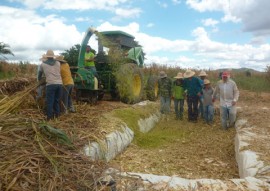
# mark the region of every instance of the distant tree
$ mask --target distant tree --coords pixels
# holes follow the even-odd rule
[[[2,42],[0,42],[0,60],[1,58],[4,59],[8,59],[4,56],[7,55],[13,55],[14,57],[14,55],[10,49],[10,46],[9,45]]]
[[[64,56],[64,59],[68,62],[70,66],[76,66],[78,65],[78,61],[79,53],[81,46],[80,44],[75,44],[77,45],[73,45],[69,50],[65,50],[65,52],[61,53],[60,54]],[[93,49],[90,50],[95,54],[96,54],[96,51]]]
[[[66,51],[60,54],[63,55],[65,60],[69,63],[70,66],[77,66],[77,65],[79,54],[80,49],[81,45],[79,44],[77,44],[73,46],[68,50],[64,50]]]

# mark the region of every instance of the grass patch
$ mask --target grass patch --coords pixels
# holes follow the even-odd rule
[[[191,133],[184,130],[182,131],[177,130],[175,127],[169,128],[164,129],[159,127],[155,127],[153,130],[145,134],[140,134],[140,136],[137,136],[136,139],[134,143],[138,146],[142,148],[148,149],[149,148],[155,148],[162,147],[162,145],[166,145],[168,143],[172,143],[176,141],[185,141],[188,137],[190,134]]]
[[[268,80],[267,80],[265,75],[261,74],[254,74],[253,76],[249,77],[246,76],[242,74],[237,74],[239,75],[235,75],[234,79],[240,89],[249,90],[255,92],[270,92],[270,84]]]
[[[172,122],[179,123],[179,121],[172,120],[167,124],[170,124],[170,127],[166,128],[166,126],[164,129],[164,123],[161,127],[159,124],[153,129],[149,132],[148,133],[144,133],[140,132],[138,124],[139,119],[143,119],[148,117],[152,114],[158,111],[159,104],[155,103],[151,103],[146,106],[136,106],[129,108],[114,110],[113,112],[113,116],[119,118],[124,121],[128,126],[130,128],[134,131],[135,135],[133,142],[135,144],[139,147],[144,148],[155,148],[160,147],[165,144],[174,142],[175,140],[180,141],[185,141],[192,132],[186,130],[179,131],[179,129],[177,125],[171,125]]]

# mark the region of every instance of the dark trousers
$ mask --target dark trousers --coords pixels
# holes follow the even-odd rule
[[[188,111],[188,120],[191,121],[196,121],[198,117],[198,105],[199,97],[197,96],[189,96],[187,97]]]
[[[47,119],[49,120],[55,118],[53,117],[58,117],[60,114],[60,101],[62,88],[62,84],[51,84],[46,86],[46,94],[47,110],[46,115],[47,113]]]

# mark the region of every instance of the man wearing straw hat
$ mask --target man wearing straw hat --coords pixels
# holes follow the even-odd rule
[[[60,62],[60,70],[63,84],[62,93],[62,102],[64,109],[63,107],[63,111],[66,115],[67,114],[69,110],[70,112],[74,113],[75,111],[72,101],[72,93],[74,86],[74,82],[71,73],[69,65],[65,59],[64,61],[64,56],[60,55],[56,57],[56,60]]]
[[[213,95],[213,103],[215,100],[217,95],[219,95],[220,99],[220,110],[221,124],[224,130],[226,130],[230,127],[234,126],[234,125],[236,118],[236,102],[238,101],[239,95],[239,91],[236,84],[233,80],[230,79],[230,75],[229,72],[225,71],[222,74],[222,80],[220,80],[217,84],[216,88]],[[229,119],[228,123],[227,124],[227,119]]]
[[[203,100],[203,96],[200,96],[199,100],[198,115],[199,116],[201,116],[201,118],[204,118],[204,111]],[[201,81],[203,87],[204,85],[204,80],[205,80],[207,76],[206,72],[202,70],[199,74],[199,78]]]
[[[187,95],[188,111],[188,120],[192,122],[197,122],[198,114],[198,104],[199,98],[201,95],[202,85],[199,78],[195,77],[195,72],[191,70],[187,70],[184,74],[184,79],[185,77],[184,84],[185,90],[187,91]]]
[[[210,125],[212,125],[213,121],[214,112],[214,108],[212,100],[214,91],[209,80],[207,79],[205,79],[204,82],[204,86],[202,90],[203,95],[203,99],[204,115],[205,122]]]
[[[52,50],[48,50],[46,54],[45,53],[46,60],[42,62],[38,76],[38,79],[40,82],[43,71],[44,72],[46,79],[46,98],[47,110],[46,112],[47,116],[47,120],[50,120],[60,115],[60,99],[62,87],[62,80],[60,72],[60,63],[54,59],[54,53]]]
[[[167,77],[167,74],[163,71],[161,71],[160,74],[160,79],[158,81],[158,94],[160,95],[160,99],[161,105],[160,112],[163,114],[168,114],[170,112],[171,96],[172,83],[171,79]]]
[[[176,120],[181,120],[183,119],[184,103],[184,88],[183,75],[180,71],[174,78],[176,79],[173,83],[172,97],[174,100],[174,105],[176,117]]]

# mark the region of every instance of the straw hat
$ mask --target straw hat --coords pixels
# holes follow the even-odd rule
[[[66,62],[68,61],[64,60],[64,56],[60,55],[58,56],[56,56],[55,60],[62,62]]]
[[[206,79],[204,81],[204,85],[210,84],[211,83],[210,80]]]
[[[189,78],[195,75],[195,72],[191,70],[187,70],[184,74],[184,78]]]
[[[201,71],[199,75],[200,76],[207,76],[206,72],[205,71]]]
[[[183,79],[183,75],[180,71],[177,75],[178,76],[173,77],[176,79]]]
[[[47,58],[45,54],[43,54],[41,58],[38,60],[42,61],[42,62],[47,60]]]
[[[46,58],[54,58],[54,56],[55,56],[53,51],[51,50],[47,50],[47,51],[45,55]]]
[[[161,71],[160,74],[160,78],[164,78],[168,76],[167,75],[164,71]]]

